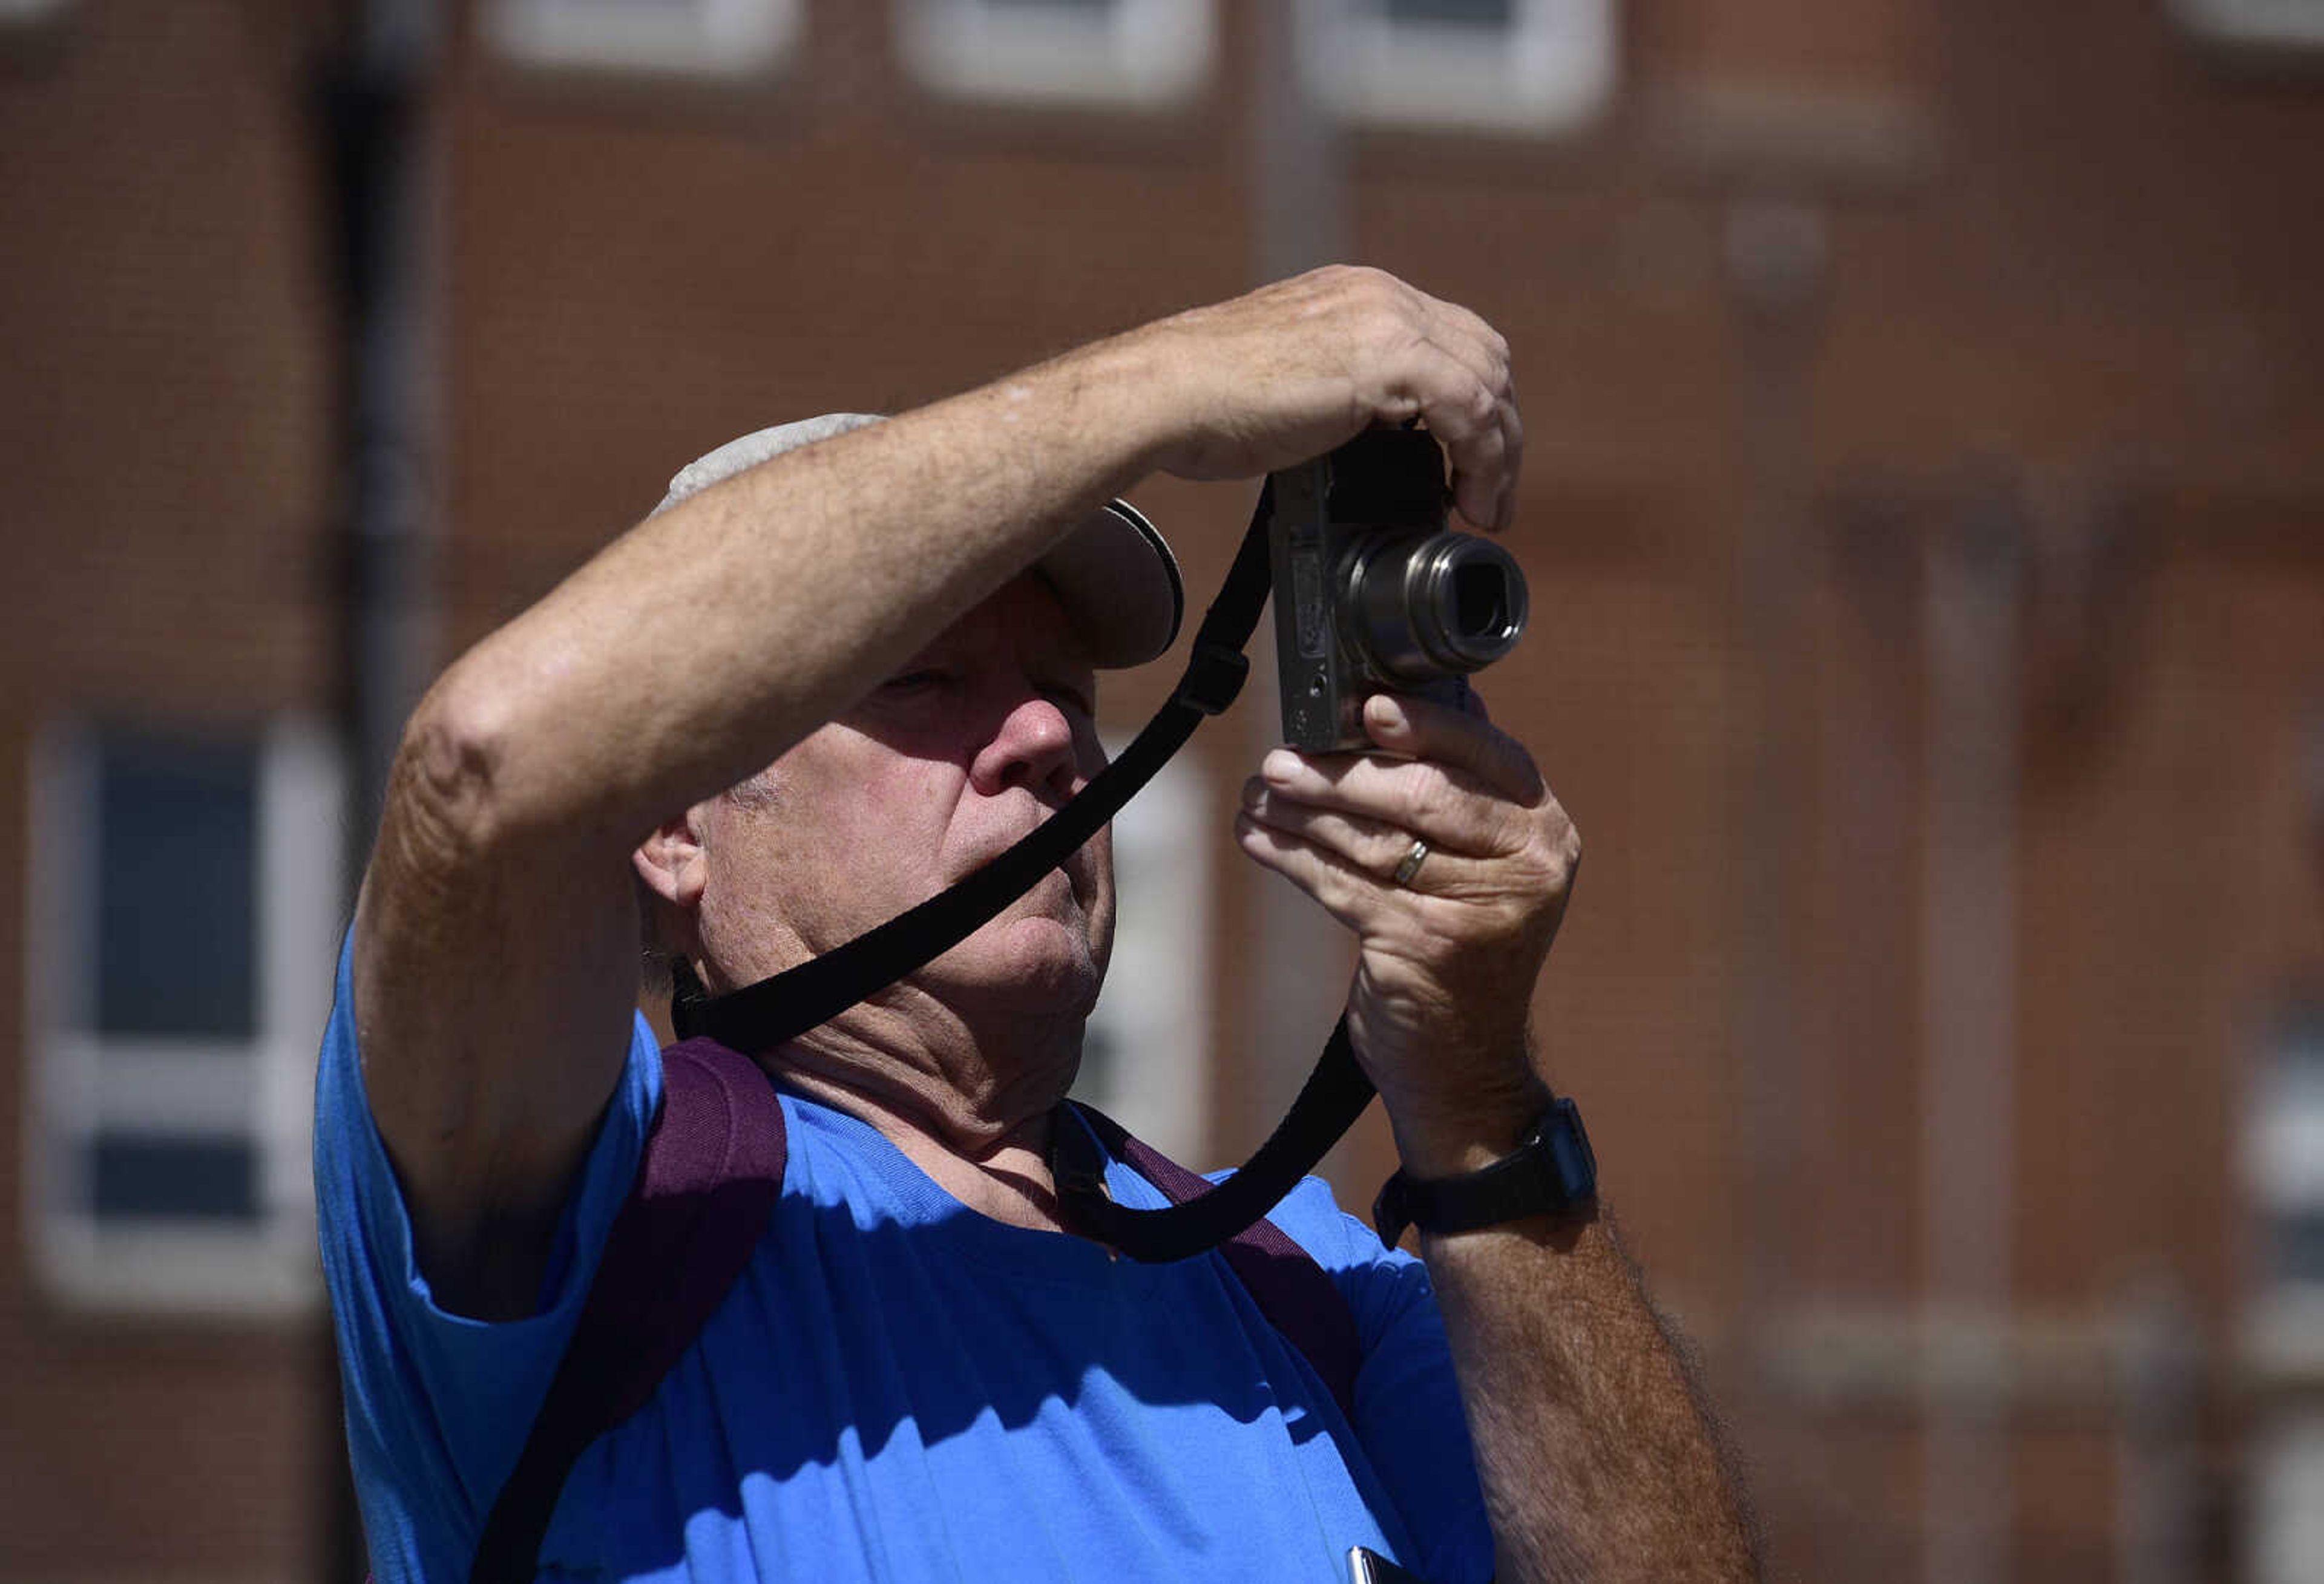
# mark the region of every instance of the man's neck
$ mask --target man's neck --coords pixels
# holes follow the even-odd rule
[[[972,1211],[1010,1225],[1063,1230],[1047,1156],[1055,1113],[1074,1078],[1081,1042],[1081,1018],[980,1018],[975,1026],[948,1011],[933,1018],[927,1006],[907,1008],[875,1003],[857,1008],[763,1059],[787,1086],[873,1126],[930,1179]]]

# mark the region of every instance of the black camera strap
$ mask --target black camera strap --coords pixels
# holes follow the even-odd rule
[[[1274,503],[1271,482],[1263,491],[1231,568],[1198,628],[1187,668],[1167,701],[1123,752],[1036,830],[946,890],[816,959],[727,994],[709,998],[682,961],[670,1013],[679,1039],[706,1036],[746,1054],[770,1052],[894,982],[968,937],[1091,839],[1181,748],[1202,720],[1229,707],[1249,673],[1245,649],[1258,623],[1269,587],[1268,530]],[[1211,1192],[1166,1211],[1133,1211],[1111,1202],[1096,1174],[1053,1166],[1065,1219],[1076,1230],[1146,1263],[1185,1258],[1229,1239],[1267,1213],[1353,1124],[1375,1092],[1353,1056],[1342,1019],[1291,1110],[1249,1164]]]

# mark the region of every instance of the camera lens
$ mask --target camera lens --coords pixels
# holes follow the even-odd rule
[[[1480,669],[1507,654],[1522,633],[1527,612],[1526,585],[1514,558],[1491,540],[1447,530],[1426,536],[1395,536],[1371,542],[1346,566],[1342,606],[1350,646],[1368,667],[1389,680],[1416,685]]]
[[[1456,640],[1468,643],[1496,641],[1508,632],[1510,623],[1508,580],[1500,568],[1477,562],[1458,566],[1452,574],[1451,609],[1452,619],[1447,629]]]

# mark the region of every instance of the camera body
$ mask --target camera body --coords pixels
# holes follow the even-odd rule
[[[1448,497],[1442,448],[1426,430],[1410,428],[1370,430],[1327,455],[1272,474],[1273,508],[1268,528],[1282,722],[1286,741],[1307,752],[1370,748],[1360,718],[1364,698],[1379,691],[1415,694],[1456,704],[1466,690],[1465,676],[1499,658],[1515,645],[1528,614],[1526,585],[1512,557],[1492,541],[1446,529]]]

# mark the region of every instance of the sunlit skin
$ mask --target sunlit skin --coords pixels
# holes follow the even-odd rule
[[[663,925],[713,992],[752,982],[829,951],[953,884],[1036,828],[1103,766],[1094,723],[1095,679],[1049,586],[1031,575],[1018,577],[907,661],[855,706],[815,732],[736,792],[698,804],[640,849],[639,871],[664,899]],[[1099,991],[1112,941],[1114,902],[1109,837],[1102,832],[988,925],[899,983],[797,1040],[777,1058],[788,1082],[866,1117],[967,1203],[1002,1219],[1053,1226],[1046,1188],[1021,1154],[1045,1146],[1048,1114],[1074,1081],[1084,1021]]]

